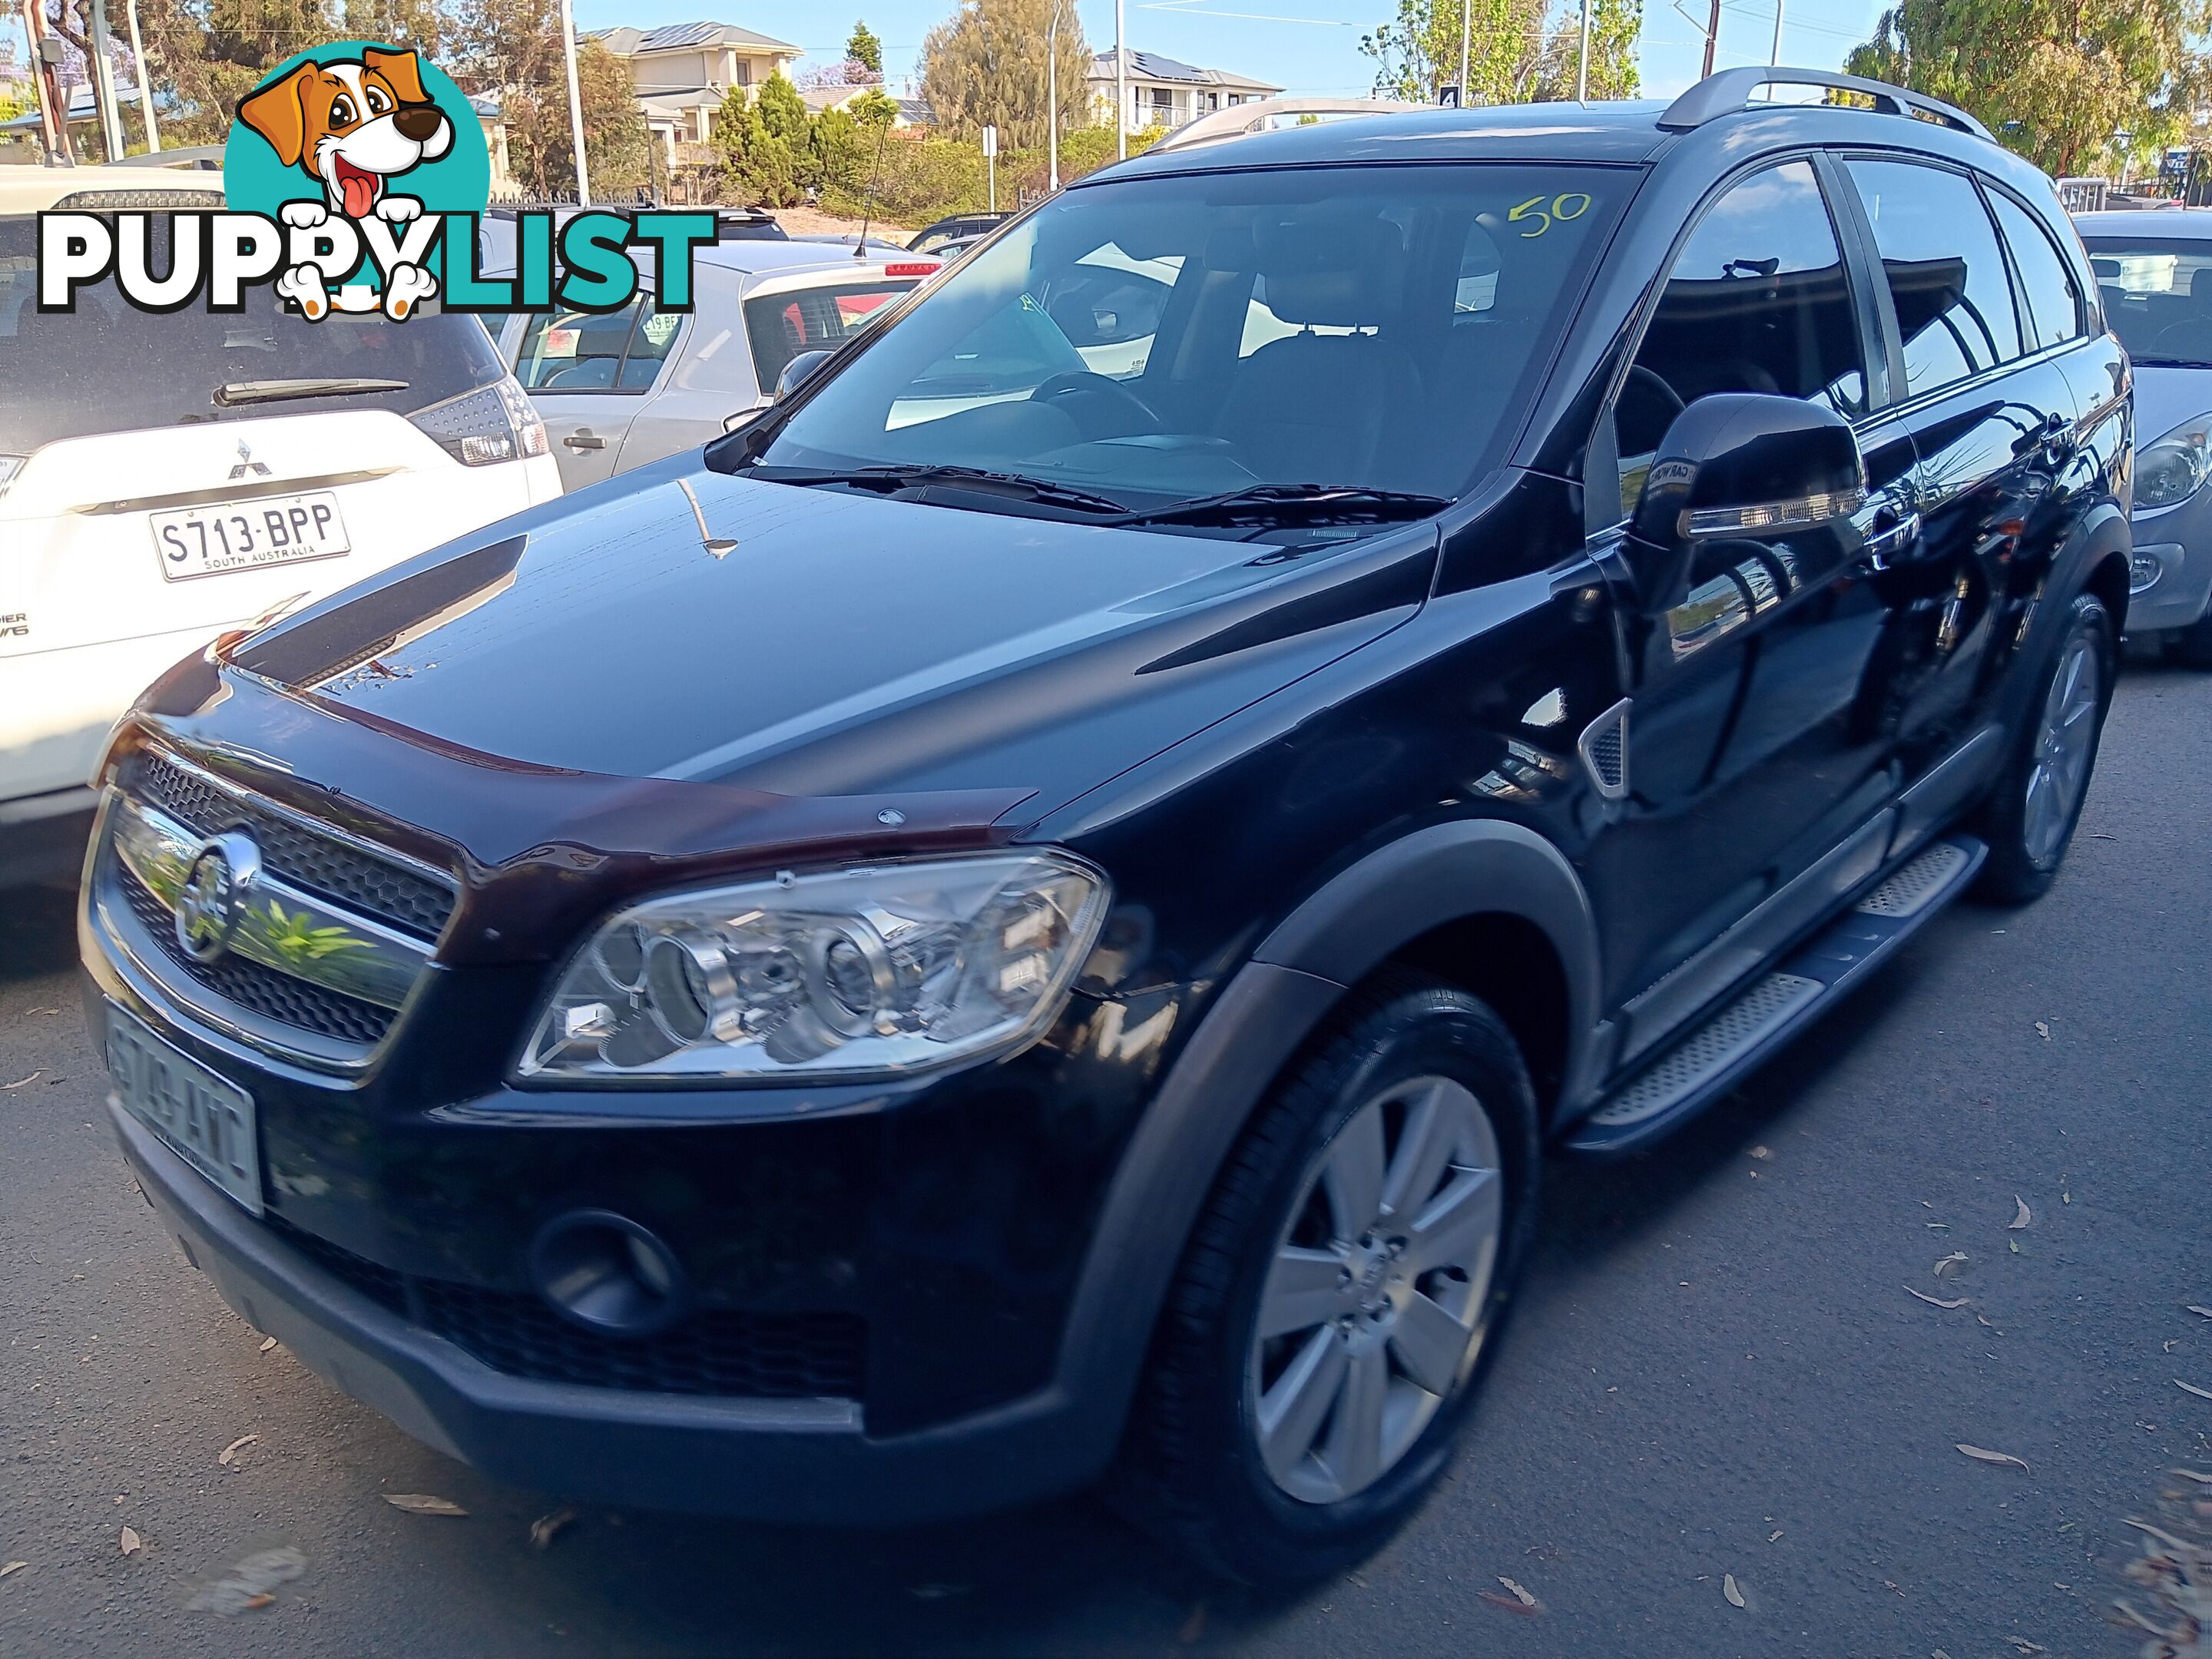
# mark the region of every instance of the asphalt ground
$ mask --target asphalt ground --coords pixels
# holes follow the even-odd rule
[[[226,1310],[143,1206],[103,1121],[104,1078],[87,1040],[65,896],[0,894],[0,1654],[392,1656],[1235,1652],[1304,1656],[1899,1656],[2136,1655],[2149,1637],[2115,1626],[2114,1600],[2169,1624],[2134,1520],[2212,1537],[2212,1492],[2167,1470],[2212,1471],[2212,1340],[2211,1211],[2212,677],[2136,665],[2122,685],[2073,860],[2046,900],[2021,912],[1957,907],[1925,929],[1885,974],[1699,1122],[1652,1154],[1620,1166],[1553,1165],[1539,1258],[1455,1473],[1413,1525],[1361,1571],[1287,1601],[1210,1588],[1089,1501],[926,1532],[832,1534],[586,1508],[539,1549],[529,1532],[561,1499],[496,1486],[419,1446],[303,1370]],[[279,1547],[304,1564],[266,1605],[227,1615],[189,1605],[237,1562]],[[413,1515],[381,1501],[390,1492],[446,1497],[465,1517]],[[2018,1458],[2027,1468],[1966,1456],[1961,1443]]]

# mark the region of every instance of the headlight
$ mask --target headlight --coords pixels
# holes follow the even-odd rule
[[[2175,505],[2193,495],[2212,474],[2212,448],[2208,448],[2208,435],[2212,434],[2212,413],[2184,423],[2139,453],[2134,504],[2138,508],[2159,508]]]
[[[675,1079],[760,1081],[837,1079],[908,1073],[1012,1046],[1038,1033],[1052,1018],[1097,935],[1107,900],[1103,878],[1062,854],[1011,853],[769,879],[655,898],[612,916],[567,967],[518,1066],[521,1078],[573,1080]]]
[[[407,418],[464,465],[475,466],[547,453],[548,445],[544,422],[526,394],[511,374],[491,385],[417,411]]]

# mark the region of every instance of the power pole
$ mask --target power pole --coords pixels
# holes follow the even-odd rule
[[[1468,84],[1471,40],[1471,0],[1462,0],[1462,27],[1459,64],[1458,98],[1459,106],[1463,109],[1468,107],[1471,102]]]
[[[1709,23],[1706,30],[1703,59],[1702,76],[1710,76],[1714,71],[1717,33],[1721,20],[1722,0],[1711,0]]]
[[[1580,40],[1577,76],[1577,103],[1587,103],[1590,19],[1590,0],[1582,0],[1580,21]]]
[[[1776,0],[1777,7],[1770,63],[1771,66],[1778,67],[1780,61],[1780,49],[1784,16],[1784,0]]]
[[[1056,192],[1060,186],[1057,162],[1058,152],[1057,35],[1061,0],[1054,0],[1054,8],[1048,31],[1048,191]]]
[[[41,134],[48,165],[75,166],[76,160],[68,125],[68,99],[59,84],[56,70],[65,46],[59,36],[46,32],[48,25],[38,0],[23,9],[29,44],[33,84],[39,104]]]
[[[144,127],[149,154],[159,154],[161,148],[151,94],[150,77],[141,40],[137,0],[126,0],[126,17],[143,123]]]
[[[92,0],[89,44],[92,49],[92,81],[107,161],[112,163],[123,161],[125,152],[120,116],[110,52],[111,37],[106,21],[106,0]]]
[[[1127,135],[1129,114],[1126,68],[1125,0],[1115,0],[1115,82],[1117,159],[1126,159],[1127,153]]]
[[[574,41],[574,28],[571,0],[561,0],[560,13],[575,176],[579,208],[589,207],[591,202]]]

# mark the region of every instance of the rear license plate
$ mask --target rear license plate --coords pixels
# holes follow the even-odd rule
[[[263,1212],[255,1109],[252,1096],[171,1046],[132,1016],[112,1007],[108,1010],[107,1061],[119,1103],[210,1181],[258,1216]]]
[[[351,551],[349,541],[334,493],[321,491],[293,495],[274,496],[151,514],[149,521],[164,578],[174,581],[287,563],[341,556]]]

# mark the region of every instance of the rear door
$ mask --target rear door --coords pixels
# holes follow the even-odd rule
[[[1872,711],[1892,736],[1908,788],[1971,737],[1987,717],[2003,617],[2002,596],[2057,529],[2058,482],[2075,454],[2079,406],[2057,352],[2042,350],[2032,324],[2025,336],[2014,280],[1980,185],[1966,172],[1919,160],[1860,155],[1843,161],[1884,276],[1879,297],[1898,360],[1906,421],[1917,450],[1921,537],[1880,575],[1891,615],[1876,665]],[[1921,801],[1913,828],[1924,829],[1954,801]]]
[[[629,304],[617,312],[594,313],[558,309],[528,318],[517,349],[514,372],[538,409],[566,489],[574,490],[612,476],[633,422],[660,379],[688,320],[683,313],[659,310],[651,292],[642,287]]]

